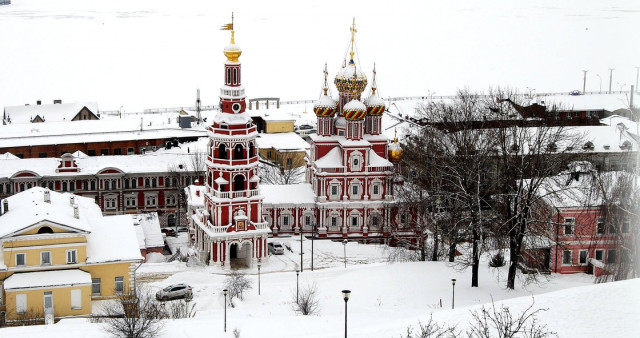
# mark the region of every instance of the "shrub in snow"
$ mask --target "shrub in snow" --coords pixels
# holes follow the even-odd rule
[[[233,299],[236,298],[243,300],[243,292],[252,288],[252,283],[246,276],[246,275],[237,271],[232,271],[226,278],[225,283],[225,287],[228,291],[228,301],[230,306],[234,307]]]
[[[460,333],[461,332],[457,331],[455,326],[445,326],[433,321],[432,316],[431,316],[426,324],[420,323],[418,330],[414,330],[412,327],[408,327],[407,330],[406,335],[401,336],[401,338],[452,338],[459,337]]]
[[[502,252],[498,252],[493,256],[492,257],[489,262],[489,266],[492,267],[496,268],[497,267],[501,267],[505,265],[505,261],[504,256]]]
[[[114,337],[121,337],[152,338],[159,335],[163,327],[161,319],[167,318],[167,314],[164,306],[157,301],[152,293],[145,289],[139,287],[135,294],[123,294],[118,296],[115,300],[103,303],[101,310],[102,316],[96,316],[92,317],[92,321],[102,323],[105,331],[110,335]]]
[[[314,281],[314,283],[306,286],[299,290],[299,294],[293,296],[295,306],[295,310],[303,315],[311,315],[319,313],[319,303],[318,296],[317,285]]]

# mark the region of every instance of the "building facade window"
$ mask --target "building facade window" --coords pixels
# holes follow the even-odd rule
[[[565,217],[564,220],[564,234],[566,235],[570,235],[574,234],[574,232],[575,218],[571,217]]]
[[[125,204],[127,208],[136,207],[137,205],[137,197],[135,196],[126,196],[125,200]]]
[[[114,287],[116,294],[120,294],[124,293],[124,277],[120,276],[116,277],[115,278],[115,287]]]
[[[157,206],[157,195],[146,195],[145,198],[145,206],[148,207],[153,207]]]
[[[622,221],[621,228],[621,232],[624,233],[629,233],[629,220],[628,218],[624,218]]]
[[[604,257],[604,250],[600,249],[596,250],[595,251],[595,259],[599,261],[603,261]]]
[[[71,309],[76,310],[81,309],[82,307],[82,303],[81,290],[79,289],[72,289],[71,292]]]
[[[579,265],[586,265],[588,260],[588,251],[586,250],[580,250],[579,253]]]
[[[51,252],[49,251],[42,251],[40,254],[41,261],[41,265],[51,265]]]
[[[112,210],[117,208],[117,198],[114,196],[107,196],[109,197],[105,197],[105,209]]]
[[[101,279],[99,278],[92,278],[92,295],[95,296],[100,296],[101,294]]]
[[[604,217],[598,217],[597,220],[596,229],[596,233],[600,235],[605,233],[605,222]]]
[[[609,264],[613,264],[617,262],[617,251],[614,249],[609,249],[607,253],[607,263]]]
[[[16,261],[16,266],[25,266],[26,264],[26,253],[18,253],[15,255]]]
[[[169,206],[174,206],[177,204],[177,200],[176,195],[167,195],[165,198],[165,204]]]
[[[562,253],[562,265],[571,265],[572,261],[572,251],[568,250],[564,250]]]
[[[76,264],[77,262],[77,250],[75,249],[71,249],[73,250],[66,250],[66,263],[69,264]]]
[[[17,294],[16,297],[16,313],[21,314],[25,314],[27,311],[27,295],[25,294]]]

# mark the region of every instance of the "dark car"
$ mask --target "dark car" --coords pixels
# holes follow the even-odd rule
[[[164,227],[166,228],[161,228],[161,232],[167,236],[177,237],[176,231],[172,228]]]
[[[304,130],[313,129],[313,126],[306,124],[302,125],[301,125],[297,128],[300,130]]]
[[[193,295],[191,286],[183,283],[179,283],[181,284],[176,284],[170,285],[164,288],[156,293],[156,299],[160,300],[165,301],[173,299],[183,299],[181,298],[191,299]]]

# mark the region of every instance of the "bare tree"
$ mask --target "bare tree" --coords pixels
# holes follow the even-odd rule
[[[152,338],[158,336],[162,330],[163,326],[162,319],[167,317],[163,304],[155,300],[155,297],[147,290],[143,288],[139,288],[135,294],[121,294],[114,300],[102,303],[101,316],[96,316],[92,317],[94,322],[103,323],[103,329],[109,334],[114,337],[133,338]]]
[[[261,181],[262,183],[278,185],[295,184],[304,182],[305,160],[298,152],[279,152],[275,160],[276,161],[261,160],[260,173]]]
[[[498,310],[493,302],[490,308],[483,306],[479,311],[472,311],[473,321],[471,327],[467,332],[467,338],[512,338],[516,337],[531,338],[557,337],[556,333],[548,330],[545,324],[541,323],[537,317],[540,312],[547,311],[547,309],[533,309],[535,303],[533,300],[531,305],[522,312],[514,316],[508,307],[502,304]]]
[[[411,327],[408,327],[407,330],[406,335],[402,335],[401,338],[455,338],[460,336],[460,332],[456,328],[456,326],[452,326],[444,325],[434,321],[431,314],[429,320],[424,324],[419,322],[419,326],[417,330],[415,330]]]
[[[225,278],[225,287],[228,291],[228,302],[231,307],[235,307],[233,299],[237,298],[243,300],[243,292],[252,289],[252,282],[247,278],[245,274],[237,271],[233,271]]]
[[[303,315],[311,315],[318,314],[319,310],[319,304],[317,284],[314,282],[313,284],[307,285],[301,288],[299,294],[293,298],[297,298],[296,306],[295,310]]]

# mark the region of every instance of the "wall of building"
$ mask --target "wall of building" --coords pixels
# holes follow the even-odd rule
[[[78,286],[71,286],[16,290],[11,290],[6,292],[6,302],[7,306],[6,320],[11,321],[40,318],[44,318],[44,292],[52,292],[53,296],[53,305],[54,315],[56,319],[65,317],[76,316],[90,316],[92,312],[91,293],[91,285],[82,285]],[[16,296],[20,294],[26,295],[27,305],[27,312],[23,314],[16,313]],[[81,304],[80,308],[71,308],[71,290],[81,290]]]

